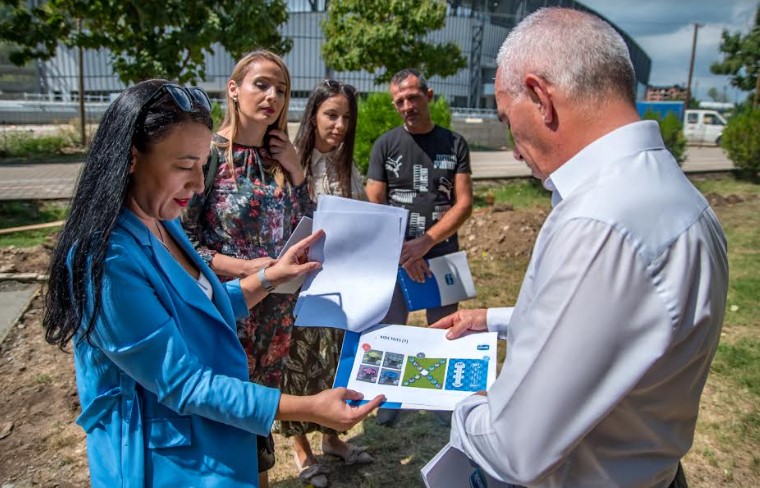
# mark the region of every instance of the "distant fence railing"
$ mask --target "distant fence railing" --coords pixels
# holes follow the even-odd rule
[[[0,125],[49,124],[63,124],[79,119],[80,115],[78,101],[51,101],[43,96],[29,94],[24,99],[14,100],[0,100]],[[87,123],[95,123],[99,122],[110,103],[109,96],[88,96],[85,103],[85,119]],[[452,108],[452,119],[477,119],[494,120],[498,118],[495,110],[491,109],[467,108]],[[307,100],[303,98],[295,98],[290,100],[288,120],[295,122],[299,121],[305,109]],[[222,99],[215,101],[223,103]]]

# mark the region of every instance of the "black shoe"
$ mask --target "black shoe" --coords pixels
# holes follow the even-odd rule
[[[436,418],[438,424],[443,427],[450,427],[451,425],[452,411],[434,411]]]
[[[393,428],[398,421],[401,411],[398,409],[393,409],[381,408],[377,410],[376,421],[377,425]]]

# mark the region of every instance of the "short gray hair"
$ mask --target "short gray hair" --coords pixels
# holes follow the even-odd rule
[[[533,73],[561,89],[570,99],[580,102],[587,102],[593,99],[602,101],[608,96],[618,96],[631,102],[635,101],[635,75],[626,44],[620,34],[605,21],[594,15],[576,10],[552,7],[540,9],[525,18],[510,32],[499,51],[497,59],[502,84],[505,90],[513,96],[520,96],[524,93],[523,79],[526,74]]]

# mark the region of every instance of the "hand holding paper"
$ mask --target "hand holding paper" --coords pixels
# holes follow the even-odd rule
[[[319,230],[290,247],[271,267],[267,269],[267,276],[269,280],[273,285],[277,286],[305,275],[310,272],[317,270],[321,267],[321,263],[317,261],[308,261],[309,248],[314,245],[322,239],[325,235],[324,231]]]
[[[466,332],[471,331],[481,332],[487,330],[487,309],[462,309],[437,321],[429,326],[430,328],[441,329],[449,329],[445,336],[449,339],[456,339]]]

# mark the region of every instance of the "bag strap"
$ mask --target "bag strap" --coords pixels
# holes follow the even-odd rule
[[[219,157],[215,146],[212,145],[207,166],[204,183],[204,195],[203,193],[202,203],[205,204],[213,186],[215,180],[219,162]]]

